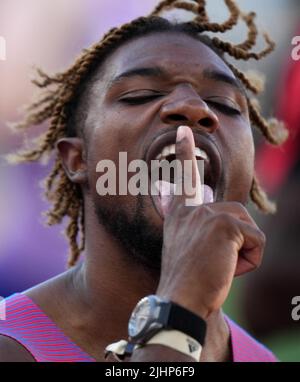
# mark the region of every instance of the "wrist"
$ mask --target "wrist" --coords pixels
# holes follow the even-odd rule
[[[213,312],[203,304],[202,304],[197,301],[192,300],[191,298],[183,295],[177,292],[165,291],[162,289],[158,289],[156,293],[156,295],[160,297],[161,298],[169,300],[179,305],[197,315],[203,319],[203,320],[207,320],[211,314]]]

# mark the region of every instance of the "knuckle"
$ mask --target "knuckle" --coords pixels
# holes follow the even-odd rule
[[[257,259],[253,266],[254,269],[256,269],[260,268],[261,265],[263,260],[262,252],[260,252],[260,254]]]
[[[197,213],[200,215],[208,215],[212,213],[212,210],[210,206],[205,204],[200,205],[197,209]]]
[[[231,203],[230,201],[231,207],[232,205],[233,210],[247,216],[251,216],[250,215],[246,207],[243,203],[236,201],[232,201]]]
[[[174,215],[178,218],[182,218],[186,216],[186,208],[183,204],[179,203],[175,205],[173,211]]]
[[[195,209],[195,216],[196,220],[198,218],[202,220],[200,221],[204,221],[207,223],[212,220],[214,220],[215,213],[211,208],[209,205],[201,205]]]
[[[237,209],[239,209],[243,211],[247,211],[245,207],[242,203],[237,201],[233,201],[232,203],[231,201],[232,206],[236,208]]]
[[[232,205],[234,209],[238,212],[239,212],[244,215],[246,215],[246,217],[250,217],[250,215],[246,207],[241,202],[235,201],[231,203],[233,204]]]
[[[219,212],[221,213],[209,213],[207,216],[206,222],[212,232],[218,233],[219,237],[224,235],[227,237],[231,237],[236,235],[238,231],[238,226],[235,217],[228,213],[224,212]]]
[[[221,225],[222,226],[230,226],[234,224],[235,224],[236,219],[231,215],[225,212],[221,212],[215,215],[216,221],[216,223]]]
[[[266,236],[263,231],[262,232],[259,228],[258,231],[258,239],[261,247],[265,247],[266,243]]]

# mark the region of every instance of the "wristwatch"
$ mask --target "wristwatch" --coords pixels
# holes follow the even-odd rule
[[[128,326],[129,342],[142,345],[160,331],[164,329],[171,329],[179,331],[186,334],[199,342],[203,347],[206,333],[206,322],[200,317],[192,312],[173,302],[155,295],[151,295],[142,299],[138,302],[131,315]]]

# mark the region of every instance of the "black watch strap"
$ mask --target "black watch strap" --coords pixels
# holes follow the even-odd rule
[[[183,307],[173,302],[170,302],[170,308],[168,316],[167,327],[173,329],[180,331],[188,335],[196,340],[203,346],[204,346],[205,337],[206,333],[206,322],[199,316],[190,311]]]

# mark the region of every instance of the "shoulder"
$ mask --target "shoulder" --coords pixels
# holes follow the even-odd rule
[[[19,343],[15,340],[9,337],[4,335],[0,335],[0,362],[35,362],[35,360],[31,354]]]

